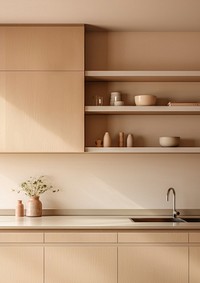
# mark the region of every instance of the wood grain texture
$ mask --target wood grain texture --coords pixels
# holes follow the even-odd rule
[[[190,247],[189,250],[189,283],[199,283],[200,281],[200,272],[199,268],[200,264],[200,247]]]
[[[64,283],[68,282],[73,283],[117,283],[117,247],[85,247],[45,247],[45,254],[46,258],[45,263],[45,279],[47,283]]]
[[[42,243],[43,241],[43,233],[39,233],[21,232],[1,232],[0,235],[0,243],[35,243]]]
[[[0,70],[84,70],[84,26],[0,26]]]
[[[194,233],[189,233],[189,242],[193,243],[197,242],[195,243],[200,243],[200,233],[196,232],[192,232]]]
[[[131,233],[119,233],[118,236],[118,242],[121,243],[131,242],[136,243],[187,243],[188,241],[188,234],[186,233],[153,233],[145,232],[147,233],[141,232],[143,233],[137,232],[133,233],[129,232]]]
[[[14,246],[10,247],[6,246],[2,247],[1,245],[0,250],[0,255],[1,277],[1,282],[6,283],[43,283],[43,247],[25,247],[19,246],[21,247]]]
[[[119,265],[118,270],[118,283],[134,283],[132,282],[143,283],[188,283],[188,251],[187,247],[148,247],[144,247],[119,247],[118,252],[118,261]]]
[[[74,233],[68,232],[66,233],[45,233],[45,242],[50,242],[59,243],[61,242],[70,243],[116,243],[117,241],[117,233]]]
[[[82,71],[76,72],[0,72],[0,116],[1,120],[0,127],[0,152],[83,152],[84,142],[84,109],[83,105],[84,95],[84,75]]]

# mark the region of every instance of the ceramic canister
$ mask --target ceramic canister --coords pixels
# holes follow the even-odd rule
[[[133,145],[133,139],[134,139],[132,134],[128,134],[127,139],[127,147],[132,147]]]
[[[103,139],[103,147],[111,147],[111,138],[109,133],[107,132],[105,132]]]

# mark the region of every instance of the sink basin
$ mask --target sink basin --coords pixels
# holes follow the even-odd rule
[[[200,222],[200,218],[180,218],[187,222]]]
[[[188,220],[184,220],[180,218],[160,217],[162,218],[156,217],[151,218],[147,217],[139,217],[135,218],[131,218],[131,220],[134,222],[162,222],[160,223],[165,222],[178,223],[182,222],[186,222]],[[200,222],[200,219],[199,220]]]

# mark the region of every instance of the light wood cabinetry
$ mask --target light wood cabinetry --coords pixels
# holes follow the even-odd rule
[[[189,252],[189,283],[196,283],[200,282],[200,274],[199,270],[200,262],[200,233],[196,232],[197,233],[193,232],[194,233],[189,233],[189,241],[190,245]]]
[[[42,233],[29,233],[11,232],[7,233],[1,232],[0,235],[0,255],[1,277],[1,281],[5,283],[28,283],[26,282],[35,283],[43,283],[43,247],[39,245],[43,242],[43,237]]]
[[[117,233],[50,233],[46,233],[45,238],[47,242],[51,242],[51,246],[45,247],[45,283],[52,283],[56,282],[61,283],[69,282],[74,283],[91,283],[95,282],[100,283],[117,283],[117,246],[111,246],[111,244],[117,242]]]
[[[0,89],[1,93],[0,102],[0,115],[1,119],[0,126],[0,152],[79,152],[83,151],[84,124],[83,117],[83,76],[82,72],[25,72],[0,72]]]
[[[74,70],[84,70],[84,26],[79,26],[51,25],[47,26],[43,25],[31,25],[15,26],[9,25],[11,26],[0,26],[0,70]]]
[[[118,283],[125,283],[138,282],[143,283],[147,282],[152,283],[158,282],[167,283],[188,283],[188,259],[187,234],[177,233],[139,233],[119,233],[119,243],[128,243],[118,247]],[[185,243],[185,246],[180,245],[180,243]]]
[[[84,26],[29,26],[0,26],[0,94],[0,152],[14,152],[18,153],[29,152],[84,152]]]
[[[145,282],[154,283],[188,283],[188,251],[187,247],[151,246],[142,246],[138,247],[132,246],[125,247],[119,247],[118,252],[118,283],[130,283],[134,282],[147,283]]]
[[[64,283],[68,282],[73,283],[130,283],[134,282],[141,283],[198,283],[200,279],[199,263],[200,264],[200,232],[174,231],[143,230],[137,231],[96,231],[81,230],[65,231],[44,231],[41,232],[37,231],[2,231],[0,234],[0,256],[1,274],[2,282],[9,283],[24,283],[28,282],[33,283]]]
[[[86,122],[86,144],[85,151],[99,153],[169,153],[200,153],[200,134],[195,130],[198,126],[199,120],[199,111],[200,107],[181,107],[167,106],[168,101],[187,102],[198,102],[200,87],[200,74],[197,62],[199,62],[196,48],[193,46],[195,39],[187,45],[188,51],[192,55],[190,64],[181,50],[178,55],[175,49],[167,53],[167,62],[165,56],[159,56],[164,53],[168,45],[173,44],[180,47],[184,41],[184,37],[180,34],[175,44],[173,34],[163,34],[114,32],[87,32],[86,39],[86,67],[87,71],[85,72],[86,88],[85,100],[86,102],[85,112]],[[140,94],[153,94],[157,96],[157,106],[151,107],[142,107],[134,106],[134,96]],[[159,136],[181,136],[180,148],[164,148],[159,145]],[[123,131],[126,134],[131,133],[135,136],[133,148],[119,148],[118,143],[118,134]],[[110,91],[120,91],[126,106],[109,106]],[[95,140],[102,139],[106,130],[110,133],[112,140],[112,147],[108,148],[95,148]],[[155,44],[149,53],[149,58],[147,58],[146,45],[142,44],[148,39]],[[104,106],[95,106],[95,96],[103,96]],[[103,47],[99,48],[100,42]]]

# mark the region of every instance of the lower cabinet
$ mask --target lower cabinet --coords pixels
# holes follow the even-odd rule
[[[188,283],[188,248],[186,247],[155,246],[128,246],[126,247],[119,247],[118,254],[118,283],[159,283]]]
[[[118,251],[118,283],[188,283],[188,233],[158,232],[129,232],[127,233],[118,233],[118,240],[119,244]]]
[[[25,247],[17,246],[9,247],[5,246],[0,248],[0,274],[1,278],[0,282],[5,283],[43,283],[43,247]]]
[[[101,232],[84,232],[63,232],[45,233],[45,243],[50,246],[45,246],[45,283],[117,283],[117,233]]]
[[[45,252],[45,283],[111,283],[117,283],[117,247],[105,247],[101,246],[97,247],[85,246],[72,246],[68,247],[64,246],[58,247],[46,247]]]
[[[37,243],[42,243],[42,233],[37,234],[33,233],[0,233],[0,282],[5,283],[43,283],[43,247]]]
[[[189,233],[189,241],[190,245],[189,252],[189,283],[199,283],[200,281],[200,233]]]
[[[46,231],[40,232],[16,231],[0,232],[0,274],[2,283],[113,283],[200,283],[200,233],[196,232],[156,231],[135,231],[119,232],[107,231],[75,231],[73,232],[61,230],[63,231]]]

